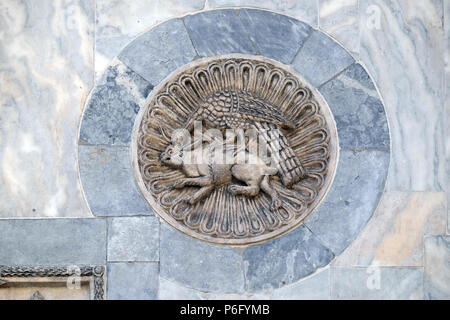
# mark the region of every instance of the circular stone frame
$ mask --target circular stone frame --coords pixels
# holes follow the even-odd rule
[[[375,211],[384,188],[390,160],[390,139],[387,119],[381,98],[376,87],[364,66],[336,41],[321,31],[291,17],[260,9],[236,8],[205,11],[166,21],[155,26],[132,41],[116,58],[97,82],[87,101],[80,126],[78,153],[78,161],[81,183],[86,200],[94,216],[98,217],[140,215],[153,215],[152,211],[137,186],[133,174],[130,146],[132,130],[139,109],[146,106],[150,94],[171,72],[197,59],[230,54],[245,54],[262,56],[291,67],[319,91],[328,104],[336,123],[339,142],[339,156],[335,177],[325,198],[300,226],[281,237],[236,250],[227,246],[214,245],[193,239],[161,224],[160,245],[160,274],[163,278],[199,290],[213,292],[254,292],[281,287],[299,280],[326,266],[354,240]]]
[[[131,141],[131,150],[133,161],[134,176],[141,192],[156,212],[163,220],[176,229],[194,238],[205,241],[217,244],[243,246],[261,243],[279,237],[295,228],[299,226],[314,209],[318,206],[325,196],[331,185],[336,171],[336,166],[338,159],[338,141],[336,125],[327,103],[318,90],[311,85],[294,70],[290,67],[268,58],[245,54],[231,54],[205,58],[200,58],[177,69],[163,80],[155,87],[147,100],[148,104],[140,110],[135,121]],[[191,72],[211,63],[219,63],[219,61],[232,61],[241,60],[270,65],[286,73],[298,81],[300,88],[308,90],[311,96],[310,100],[305,102],[311,102],[317,105],[318,113],[325,121],[326,128],[328,132],[329,143],[326,143],[329,158],[326,169],[325,178],[314,199],[306,208],[302,213],[296,213],[296,218],[272,231],[257,236],[238,238],[226,238],[214,237],[200,232],[196,232],[178,221],[162,206],[146,186],[142,176],[142,169],[139,164],[138,156],[139,152],[138,141],[141,134],[140,130],[143,119],[150,110],[150,105],[155,103],[156,96],[166,93],[166,87],[170,85],[174,80],[184,75],[187,70]],[[160,114],[163,110],[158,109]]]

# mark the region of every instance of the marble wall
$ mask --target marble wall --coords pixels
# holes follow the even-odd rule
[[[116,55],[134,38],[160,22],[189,13],[223,7],[259,7],[292,16],[326,32],[347,48],[360,63],[366,66],[377,85],[388,115],[392,152],[387,186],[377,211],[354,243],[326,269],[295,284],[258,295],[228,295],[191,289],[158,275],[158,257],[154,248],[135,248],[147,252],[149,261],[124,264],[123,254],[134,254],[121,247],[124,241],[135,241],[115,231],[126,219],[108,220],[108,253],[118,257],[107,273],[119,279],[111,284],[110,298],[122,298],[113,288],[121,288],[120,276],[128,274],[127,269],[138,270],[146,279],[135,279],[136,287],[126,294],[130,297],[159,298],[199,298],[204,299],[227,298],[272,298],[276,299],[301,298],[392,298],[431,299],[450,298],[449,241],[450,142],[447,138],[450,119],[450,0],[216,0],[33,0],[2,0],[0,4],[0,218],[93,217],[86,203],[78,177],[77,152],[78,129],[85,102],[93,86]],[[157,228],[151,220],[144,228]],[[145,285],[145,296],[136,288]]]

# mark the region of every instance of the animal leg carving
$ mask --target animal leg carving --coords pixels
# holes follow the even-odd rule
[[[258,185],[243,186],[239,185],[232,185],[228,186],[228,191],[233,194],[235,195],[239,195],[254,196],[258,195],[260,189]]]
[[[269,181],[269,177],[265,176],[262,181],[260,187],[261,185],[261,189],[271,197],[271,210],[276,210],[280,208],[282,204],[281,200],[279,199],[279,195],[277,191],[270,186]]]
[[[209,177],[198,177],[194,178],[184,178],[179,180],[174,183],[173,187],[177,189],[183,188],[186,186],[198,186],[202,187],[207,186],[212,184],[212,179]]]
[[[215,188],[214,185],[209,185],[203,187],[197,191],[196,192],[192,197],[188,199],[188,202],[192,205],[196,203],[202,199],[210,194],[214,189]]]

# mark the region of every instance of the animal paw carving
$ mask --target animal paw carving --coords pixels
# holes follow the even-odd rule
[[[277,199],[272,199],[271,206],[272,207],[270,207],[272,211],[278,210],[282,205],[282,203],[280,199],[276,198]]]
[[[181,180],[176,181],[173,186],[176,189],[180,189],[185,187],[186,183],[187,182],[183,179],[179,179]]]
[[[241,192],[241,186],[237,185],[229,185],[227,188],[228,192],[229,192],[234,195],[237,195],[241,193],[240,190]]]

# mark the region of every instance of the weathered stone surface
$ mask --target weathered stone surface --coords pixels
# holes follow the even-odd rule
[[[203,57],[234,53],[242,53],[255,54],[256,51],[243,24],[239,18],[237,10],[230,9],[224,10],[216,10],[203,12],[185,17],[184,21],[190,37],[199,56]]]
[[[284,287],[274,290],[272,298],[276,300],[326,300],[330,299],[330,270],[331,269],[327,268],[308,278]]]
[[[79,145],[79,157],[80,175],[85,195],[88,202],[93,213],[98,216],[107,216],[145,214],[153,214],[150,207],[138,190],[135,182],[131,165],[131,158],[129,148],[125,147],[95,146]]]
[[[114,300],[153,300],[157,298],[158,286],[158,263],[152,262],[135,262],[131,263],[109,263],[107,267],[107,299]]]
[[[336,254],[340,254],[356,237],[372,215],[377,205],[383,191],[389,163],[389,152],[376,150],[353,151],[343,149],[340,153],[340,159],[334,181],[326,197],[320,205],[306,220],[306,226],[328,247]]]
[[[257,291],[280,287],[294,282],[312,273],[318,268],[325,266],[333,259],[334,255],[330,250],[321,244],[318,239],[303,225],[280,238],[259,245],[248,247],[243,254],[246,274],[246,285],[249,291]]]
[[[130,43],[118,56],[120,60],[155,86],[171,72],[189,62],[192,61],[196,54],[185,28],[182,20],[178,19],[172,19],[156,26]]]
[[[423,1],[419,2],[374,0],[359,0],[360,22],[360,57],[378,86],[382,94],[389,120],[392,143],[392,154],[386,190],[443,191],[445,172],[445,150],[443,90],[444,65],[443,61],[444,45],[444,37],[442,25],[443,1]]]
[[[282,15],[262,10],[243,9],[238,12],[242,22],[259,54],[287,64],[291,63],[294,57],[312,30],[310,26],[295,19]]]
[[[93,0],[67,1],[58,2],[49,0],[32,2],[31,1],[0,1],[0,160],[0,218],[72,217],[85,218],[92,217],[86,205],[78,182],[77,161],[76,152],[81,109],[86,97],[93,86],[95,11],[95,4]]]
[[[0,264],[13,266],[20,265],[30,265],[81,264],[104,264],[106,259],[106,221],[99,219],[22,219],[20,220],[0,220]]]
[[[116,0],[95,0],[95,17],[97,21],[95,31],[95,70],[97,75],[102,73],[109,64],[111,59],[118,55],[125,46],[137,36],[144,31],[149,29],[157,23],[180,16],[184,14],[202,9],[205,3],[205,0],[169,0],[159,1],[137,0],[130,1]]]
[[[208,243],[193,239],[181,233],[164,223],[161,226],[160,255],[160,264],[161,276],[172,281],[176,281],[188,286],[199,290],[226,293],[239,293],[244,291],[244,276],[242,258],[239,254],[229,247],[208,244]]]
[[[324,33],[314,30],[293,61],[293,68],[297,71],[314,86],[318,87],[336,75],[354,62],[354,60],[348,52],[336,42]]]
[[[132,130],[135,118],[140,108],[140,105],[150,93],[153,87],[140,76],[124,65],[119,61],[115,61],[105,72],[103,76],[97,84],[91,96],[84,113],[80,131],[80,144],[124,145],[128,145],[130,142]]]
[[[372,265],[383,266],[424,266],[423,251],[424,243],[423,239],[425,235],[435,235],[444,234],[446,229],[446,200],[445,193],[429,192],[391,192],[384,193],[373,216],[357,238],[336,260],[333,264],[337,266],[368,266]]]
[[[159,261],[159,219],[155,217],[121,217],[119,218],[113,218],[108,220],[108,261]]]
[[[233,6],[262,8],[272,10],[283,13],[305,22],[313,26],[317,26],[318,20],[318,5],[317,1],[305,0],[285,1],[287,0],[270,0],[266,1],[256,0],[208,0],[208,4],[210,8],[226,7]]]
[[[160,277],[159,284],[158,299],[163,300],[268,300],[271,296],[271,292],[262,292],[254,294],[249,293],[237,294],[216,293],[206,292],[201,291],[186,287],[174,281],[171,281]]]
[[[376,89],[370,77],[365,70],[360,64],[353,64],[340,75],[320,88],[320,90],[330,107],[337,125],[339,136],[340,147],[367,148],[389,148],[390,142],[387,120],[384,108]]]
[[[425,265],[424,288],[424,299],[436,300],[439,299],[446,300],[450,300],[450,236],[431,236],[425,238]]]
[[[319,24],[321,29],[325,31],[343,44],[342,45],[353,53],[353,55],[357,55],[359,52],[360,39],[359,38],[359,15],[358,4],[359,0],[319,0]]]
[[[331,268],[332,299],[342,299],[349,300],[353,299],[364,300],[411,300],[422,299],[423,295],[423,268],[394,268],[373,267],[369,268]]]

